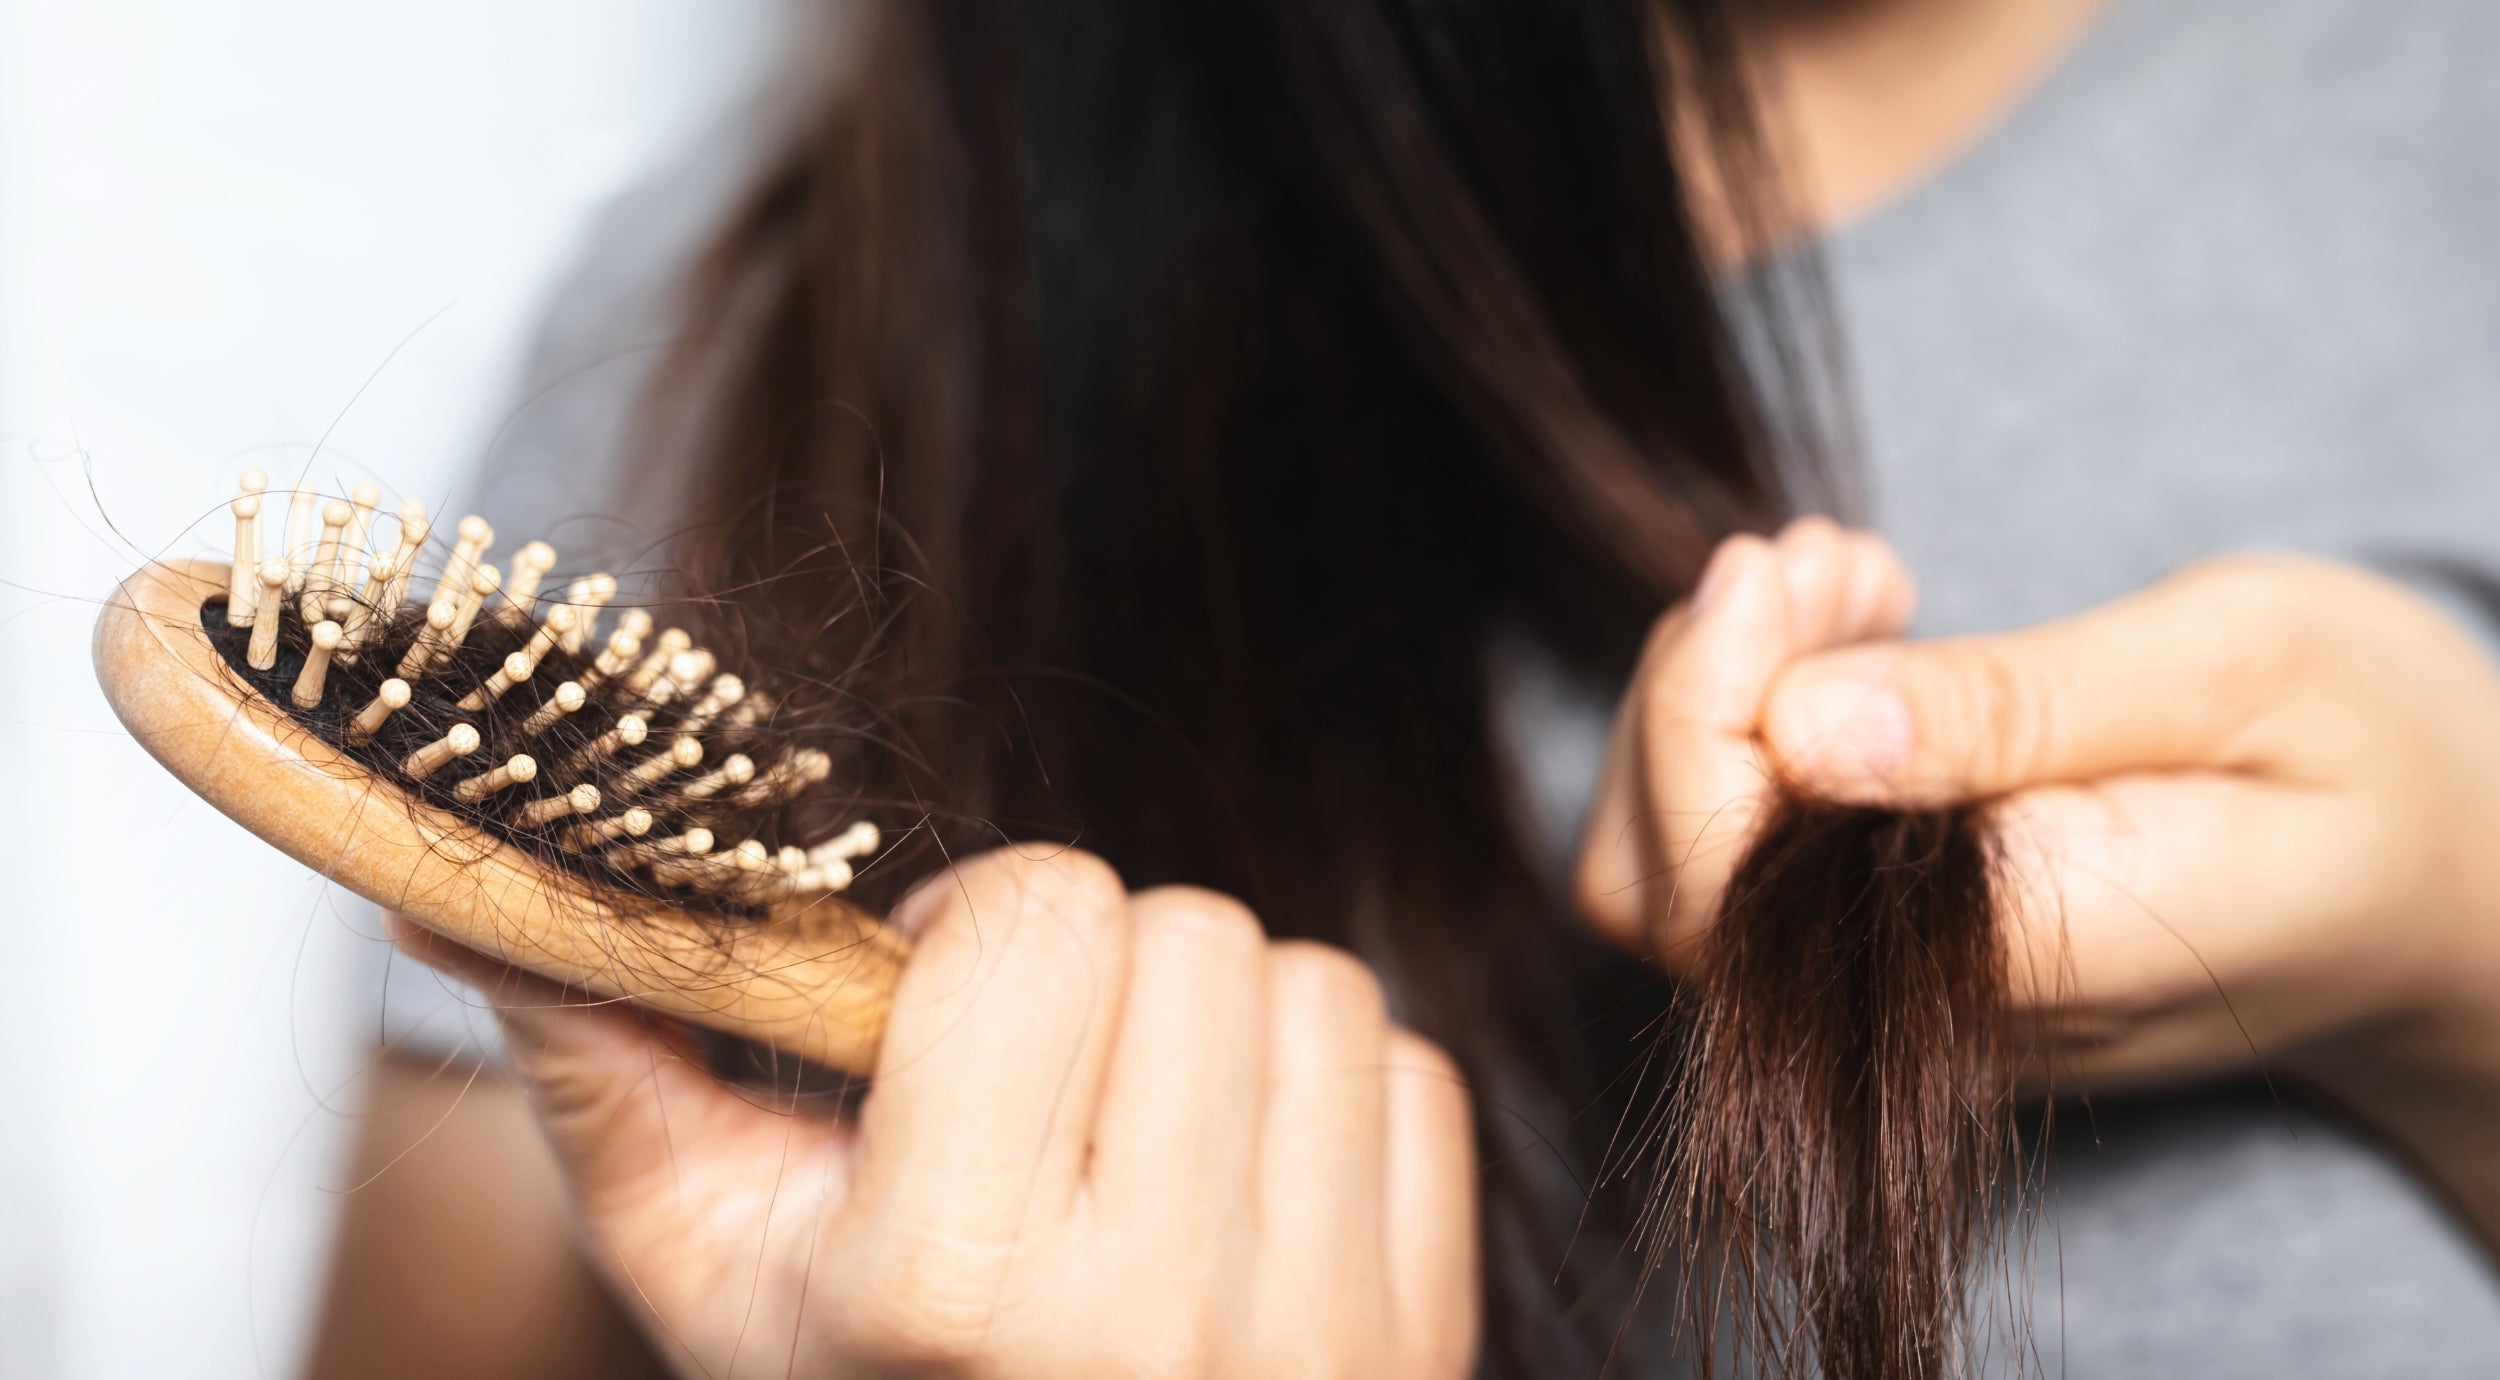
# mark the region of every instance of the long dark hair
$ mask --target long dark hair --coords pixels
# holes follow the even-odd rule
[[[1591,675],[1621,676],[1648,620],[1685,589],[1719,536],[1767,527],[1820,497],[1809,259],[1727,283],[1704,242],[1770,244],[1779,230],[1729,3],[1695,0],[897,0],[858,7],[844,71],[738,210],[695,278],[687,343],[653,395],[652,448],[680,476],[694,577],[734,595],[749,636],[874,712],[846,770],[895,810],[926,817],[922,858],[1017,838],[1077,839],[1139,886],[1182,880],[1242,895],[1274,931],[1346,945],[1379,969],[1399,1016],[1455,1054],[1474,1086],[1486,1151],[1487,1375],[1567,1375],[1658,1364],[1656,1329],[1624,1326],[1641,1268],[1625,1252],[1647,1188],[1603,1173],[1668,994],[1660,978],[1586,937],[1542,874],[1492,716],[1488,645],[1514,627]]]

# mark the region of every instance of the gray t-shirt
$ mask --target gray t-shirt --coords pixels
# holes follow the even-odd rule
[[[1994,630],[2065,614],[2135,588],[2200,555],[2251,545],[2294,548],[2390,565],[2434,557],[2500,567],[2500,192],[2481,155],[2500,127],[2500,3],[2487,0],[2119,0],[2073,56],[1978,146],[1896,202],[1830,237],[1827,256],[1852,362],[1874,519],[1920,578],[1924,633]],[[2418,1183],[2378,1147],[2312,1109],[2237,1085],[2063,1113],[2047,1210],[2031,1248],[2009,1266],[2032,1302],[2029,1343],[1994,1342],[1989,1370],[2081,1377],[2476,1377],[2500,1375],[2500,1279]],[[480,489],[499,520],[595,512],[651,359],[669,333],[668,287],[747,161],[727,142],[619,204],[555,305],[513,421],[499,438]],[[1505,715],[1557,852],[1566,847],[1591,788],[1613,694],[1561,682],[1516,666]]]
[[[2405,569],[2427,556],[2500,570],[2500,183],[2490,155],[2500,135],[2500,5],[2485,0],[2122,0],[2048,84],[1948,172],[1832,239],[1829,259],[1858,383],[1874,518],[1922,582],[1924,632],[1982,631],[2038,621],[2114,597],[2202,554],[2254,545],[2299,549]],[[2500,1376],[2500,1291],[2485,1261],[2389,1159],[2344,1132],[2254,1093],[2100,1109],[2091,1126],[2069,1118],[2036,1291],[2042,1358],[2076,1376]]]
[[[1924,633],[1998,630],[2069,613],[2143,585],[2196,556],[2247,546],[2299,549],[2407,570],[2426,557],[2500,570],[2500,98],[2500,5],[2485,0],[2121,0],[2055,75],[1979,145],[1934,179],[1829,240],[1828,262],[1855,374],[1873,518],[1921,581]],[[2500,1285],[2469,1243],[2386,1156],[2331,1125],[2255,1092],[2099,1107],[2058,1136],[2055,1195],[2035,1265],[2039,1359],[2050,1374],[2290,1377],[2500,1375]]]

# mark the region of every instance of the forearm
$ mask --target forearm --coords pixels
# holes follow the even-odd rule
[[[2488,1003],[2301,1052],[2288,1061],[2290,1068],[2388,1139],[2427,1176],[2495,1259],[2500,1259],[2500,980],[2495,980]]]
[[[563,1220],[558,1178],[519,1089],[491,1072],[384,1054],[377,1058],[352,1166],[320,1329],[305,1373],[309,1379],[387,1380],[395,1376],[625,1377],[662,1373],[582,1259]]]

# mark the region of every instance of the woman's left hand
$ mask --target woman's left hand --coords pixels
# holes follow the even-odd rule
[[[1709,599],[1664,619],[1624,711],[1581,868],[1582,903],[1605,929],[1657,945],[1672,965],[1717,911],[1717,890],[1771,779],[1824,799],[1905,806],[1992,799],[2007,883],[2012,1001],[2054,1038],[2055,1074],[2097,1085],[2187,1076],[2259,1060],[2306,1075],[2407,1141],[2491,1233],[2500,1226],[2500,675],[2468,634],[2404,586],[2349,566],[2279,555],[2214,559],[2079,617],[2001,636],[1887,642],[1902,620],[1848,618],[1852,588],[1879,587],[1906,614],[1907,581],[1869,538],[1810,523],[1770,543],[1739,537],[1718,555]]]

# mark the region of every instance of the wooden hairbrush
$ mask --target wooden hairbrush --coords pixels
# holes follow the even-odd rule
[[[815,840],[790,837],[833,765],[825,751],[791,742],[771,686],[751,685],[674,627],[656,632],[642,609],[622,609],[603,636],[598,626],[618,584],[598,574],[542,594],[557,556],[541,541],[514,550],[507,573],[486,562],[493,531],[478,517],[463,518],[424,603],[411,596],[432,533],[421,502],[402,504],[392,545],[377,543],[379,491],[368,484],[345,501],[296,490],[279,528],[281,495],[251,470],[234,500],[235,560],[152,563],[121,584],[97,623],[93,652],[101,686],[124,726],[179,780],[245,828],[343,887],[476,951],[599,996],[622,999],[853,1074],[870,1070],[907,944],[839,894],[880,841],[874,825],[858,821]]]

